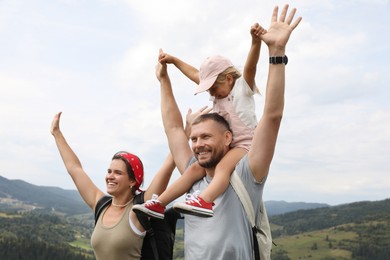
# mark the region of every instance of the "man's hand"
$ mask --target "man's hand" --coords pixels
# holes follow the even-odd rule
[[[294,16],[297,10],[294,7],[287,16],[288,6],[289,5],[285,5],[282,10],[279,19],[278,16],[278,5],[274,8],[270,27],[266,33],[262,35],[262,39],[268,46],[270,50],[270,55],[277,55],[281,50],[284,54],[285,47],[288,41],[292,31],[296,28],[302,19],[302,17],[298,17],[293,23]]]
[[[164,52],[160,49],[159,58],[159,62],[162,63],[166,63],[170,64],[174,63],[174,61],[175,57],[169,54]]]

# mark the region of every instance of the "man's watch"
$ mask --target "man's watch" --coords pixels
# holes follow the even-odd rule
[[[275,56],[269,57],[269,63],[272,64],[285,64],[285,66],[288,62],[288,58],[285,54],[284,56]]]

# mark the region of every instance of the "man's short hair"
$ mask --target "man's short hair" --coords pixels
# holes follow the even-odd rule
[[[232,131],[228,122],[226,119],[217,113],[206,113],[208,114],[203,114],[199,116],[193,121],[192,125],[194,125],[207,121],[207,120],[211,120],[215,122],[224,128],[224,129],[229,131],[232,132]]]

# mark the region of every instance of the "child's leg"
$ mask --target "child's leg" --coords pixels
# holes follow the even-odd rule
[[[205,174],[204,170],[198,163],[194,163],[189,167],[187,169],[179,179],[178,179],[171,185],[157,198],[157,195],[153,195],[151,200],[149,200],[142,204],[133,205],[132,210],[137,214],[155,218],[164,219],[165,206],[174,200],[188,191],[196,181],[201,179]]]
[[[205,172],[203,167],[202,167],[196,162],[189,166],[182,175],[159,196],[158,199],[164,207],[171,202],[187,192],[192,186],[195,182],[199,180],[205,176]]]
[[[227,189],[228,185],[229,185],[230,177],[236,165],[239,161],[247,152],[244,148],[233,148],[226,154],[218,164],[215,169],[214,176],[212,180],[206,189],[199,195],[204,201],[208,202],[212,202]]]

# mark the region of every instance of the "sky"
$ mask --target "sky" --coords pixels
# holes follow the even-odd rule
[[[286,69],[285,110],[274,157],[264,192],[264,200],[282,200],[290,202],[315,202],[336,205],[359,201],[383,200],[390,197],[390,69],[390,0],[342,0],[255,1],[249,0],[234,1],[158,0],[131,1],[127,0],[0,0],[0,175],[9,179],[20,179],[36,185],[76,189],[65,169],[50,132],[51,121],[55,113],[62,111],[61,128],[69,143],[79,157],[85,170],[98,187],[105,191],[105,175],[113,154],[120,150],[130,151],[138,155],[145,165],[145,189],[169,153],[161,120],[159,83],[155,76],[155,66],[159,48],[197,67],[207,56],[219,54],[230,58],[237,68],[242,69],[250,46],[250,26],[257,22],[265,28],[269,28],[273,6],[287,4],[298,9],[296,15],[304,18],[292,35],[285,51],[290,60]],[[176,98],[183,115],[189,108],[196,109],[211,104],[207,92],[194,96],[195,85],[181,74],[172,64],[168,66]],[[256,78],[257,87],[264,93],[268,72],[268,47],[263,43]],[[262,114],[264,95],[255,96],[258,118]],[[175,171],[171,180],[177,179],[180,175]]]

